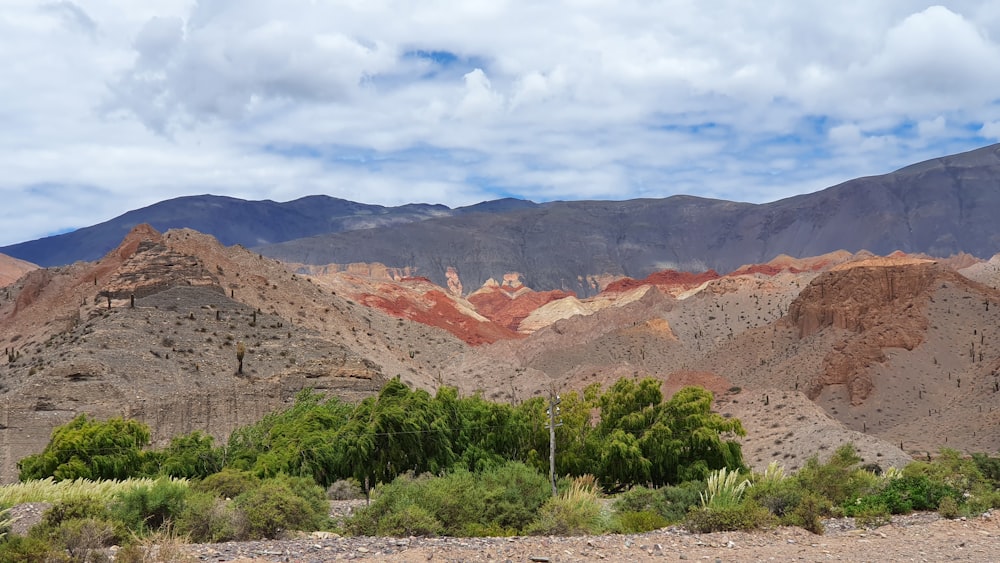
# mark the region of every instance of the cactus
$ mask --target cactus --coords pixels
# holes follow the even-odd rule
[[[240,375],[243,375],[243,363],[246,350],[245,346],[242,342],[238,342],[236,349],[236,354],[238,362],[238,369],[237,373]]]

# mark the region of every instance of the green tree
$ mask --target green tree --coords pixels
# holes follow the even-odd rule
[[[659,380],[648,378],[637,382],[622,378],[597,400],[602,416],[589,439],[590,458],[600,460],[598,477],[607,489],[619,490],[635,484],[651,483],[657,486],[703,479],[713,470],[743,468],[741,447],[735,440],[727,439],[727,435],[740,436],[745,434],[739,419],[727,419],[711,411],[712,393],[698,387],[684,387],[664,404]]]
[[[124,479],[140,474],[144,460],[143,448],[149,443],[150,433],[148,426],[138,421],[113,418],[103,422],[88,418],[84,413],[69,422],[54,429],[49,443],[41,453],[25,457],[19,461],[19,479],[23,481],[52,477],[58,480],[83,478],[88,479]]]
[[[223,452],[219,449],[213,447],[213,438],[199,431],[188,434],[174,437],[166,448],[155,456],[159,462],[157,473],[173,477],[193,479],[206,477],[220,471],[223,467]]]

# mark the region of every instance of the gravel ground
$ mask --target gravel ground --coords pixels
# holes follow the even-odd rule
[[[196,561],[253,563],[276,562],[295,562],[312,563],[341,560],[412,561],[537,561],[541,562],[698,560],[715,562],[730,561],[1000,561],[1000,513],[994,512],[979,517],[952,521],[941,519],[934,513],[922,513],[894,518],[891,524],[872,530],[856,529],[851,519],[827,520],[825,535],[814,535],[801,529],[784,527],[769,531],[695,534],[673,527],[643,534],[572,537],[457,538],[408,538],[334,537],[321,534],[294,540],[191,545],[186,548]]]

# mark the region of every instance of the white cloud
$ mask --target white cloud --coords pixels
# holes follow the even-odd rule
[[[944,116],[939,115],[933,119],[920,121],[917,125],[918,134],[922,138],[935,137],[943,134],[947,132],[947,124]]]
[[[464,82],[464,94],[456,110],[456,116],[462,118],[479,118],[495,114],[503,107],[503,97],[494,91],[490,81],[482,69],[476,68],[463,76]]]
[[[94,222],[170,196],[209,192],[252,198],[289,199],[314,192],[387,205],[416,200],[461,205],[495,197],[492,189],[536,199],[660,197],[681,193],[763,202],[977,145],[985,139],[1000,139],[1000,11],[994,2],[969,0],[927,7],[904,0],[824,2],[726,3],[549,0],[516,5],[507,2],[246,0],[238,3],[204,0],[142,2],[9,0],[0,16],[0,48],[13,63],[0,66],[0,197],[0,245]]]
[[[979,134],[984,138],[993,140],[1000,141],[1000,121],[991,121],[993,122],[984,123],[979,130]]]

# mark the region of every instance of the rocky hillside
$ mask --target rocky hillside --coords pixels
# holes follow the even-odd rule
[[[465,346],[449,333],[425,325],[395,318],[346,299],[288,271],[280,264],[239,247],[224,248],[212,238],[187,229],[161,234],[145,225],[132,230],[120,246],[97,262],[31,271],[0,296],[0,345],[8,354],[0,366],[0,477],[7,482],[16,475],[15,460],[42,449],[53,427],[83,411],[99,417],[126,416],[150,423],[157,441],[200,428],[222,439],[237,426],[257,420],[308,387],[356,400],[377,390],[386,378],[398,375],[415,384],[430,387],[440,360]],[[238,373],[236,349],[241,342],[246,349],[243,373]],[[435,344],[418,356],[408,355],[416,342]]]
[[[848,439],[858,444],[866,461],[889,465],[948,446],[968,451],[998,451],[1000,348],[995,343],[1000,311],[996,263],[962,257],[946,260],[900,254],[885,257],[840,251],[808,259],[780,256],[767,263],[743,265],[730,274],[659,271],[639,279],[618,278],[595,296],[531,289],[516,272],[467,288],[453,271],[445,285],[377,264],[354,264],[345,269],[290,266],[238,246],[224,247],[211,237],[190,230],[158,231],[141,225],[99,261],[30,271],[0,294],[0,344],[8,354],[0,369],[0,478],[13,479],[16,460],[43,447],[52,428],[82,411],[98,416],[124,415],[150,423],[157,441],[200,428],[222,439],[233,429],[287,403],[302,388],[313,388],[353,400],[369,395],[389,376],[432,391],[443,383],[496,400],[518,401],[554,390],[566,392],[627,377],[657,377],[667,393],[692,383],[716,393],[716,410],[740,418],[749,432],[744,444],[748,461],[760,467],[777,458],[794,470],[811,454],[827,452]],[[246,350],[242,374],[235,352],[241,342]]]
[[[8,256],[4,254],[0,254],[0,288],[3,288],[12,283],[31,270],[37,269],[36,265]]]

